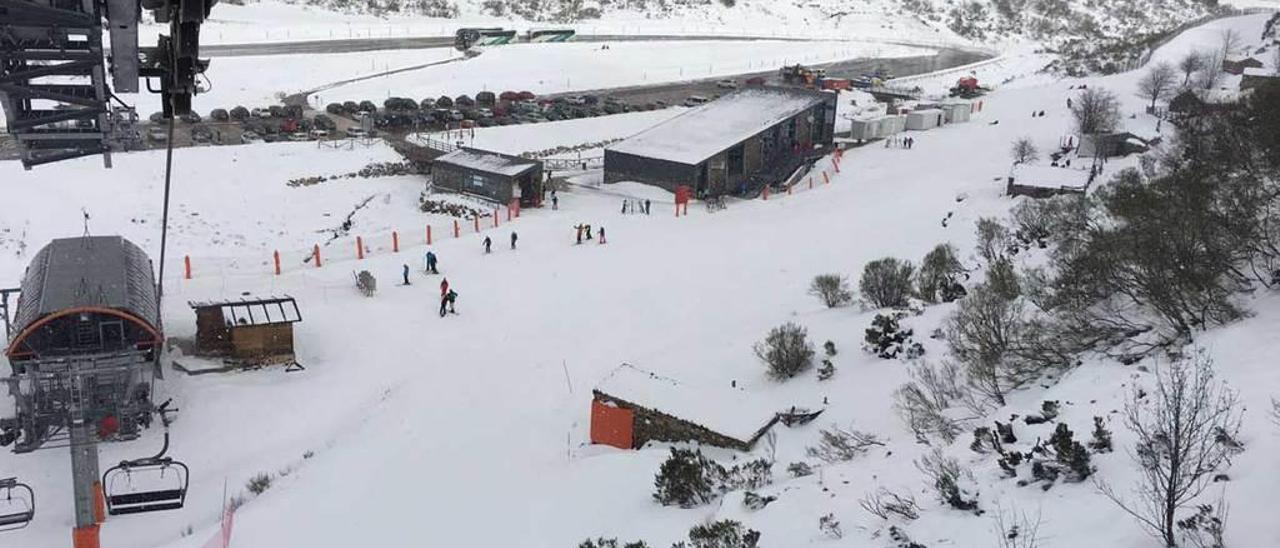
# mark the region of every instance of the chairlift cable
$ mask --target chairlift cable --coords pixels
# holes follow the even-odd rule
[[[165,179],[163,199],[159,277],[157,281],[157,294],[156,298],[157,318],[161,318],[161,306],[163,295],[163,291],[167,244],[167,221],[169,213],[172,169],[173,162],[174,134],[175,121],[173,96],[169,94],[166,98],[169,103],[171,114],[168,121],[168,132],[167,137]]]

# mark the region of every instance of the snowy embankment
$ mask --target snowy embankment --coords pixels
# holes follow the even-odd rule
[[[900,41],[919,44],[970,44],[941,25],[932,25],[914,18],[903,18],[892,0],[877,0],[878,5],[853,9],[841,2],[825,7],[811,1],[801,5],[773,0],[741,0],[733,9],[714,4],[693,6],[654,17],[655,8],[634,10],[611,9],[599,19],[585,19],[575,23],[536,23],[514,16],[498,17],[482,13],[480,1],[450,2],[462,8],[457,18],[444,18],[404,13],[385,13],[381,16],[328,10],[321,7],[270,0],[249,1],[242,5],[218,3],[201,33],[203,43],[216,44],[355,39],[453,36],[457,29],[467,27],[502,27],[523,32],[532,29],[571,28],[584,35],[649,35],[742,36],[805,39],[833,39],[863,41]],[[167,25],[142,24],[139,37],[146,43],[154,43],[156,34],[167,31]]]
[[[858,498],[882,486],[913,494],[924,512],[906,528],[914,539],[929,546],[994,546],[993,520],[944,508],[910,462],[927,451],[891,410],[892,392],[907,378],[905,363],[878,359],[858,349],[874,311],[824,308],[805,292],[812,275],[828,272],[856,274],[868,261],[889,255],[916,260],[938,243],[952,242],[970,265],[977,218],[1006,215],[1012,201],[1002,195],[1010,141],[1026,135],[1047,150],[1072,131],[1065,101],[1079,84],[1113,89],[1121,99],[1126,129],[1149,125],[1132,90],[1138,74],[1007,87],[990,95],[974,121],[917,134],[913,150],[872,146],[850,150],[831,184],[765,201],[731,202],[727,211],[710,214],[695,204],[684,218],[656,206],[652,216],[619,216],[618,197],[595,192],[564,190],[558,210],[531,210],[496,231],[494,254],[483,255],[477,234],[436,240],[442,272],[459,293],[458,316],[437,318],[438,279],[415,273],[411,287],[394,286],[402,264],[418,265],[422,245],[274,275],[180,277],[181,254],[258,258],[277,241],[304,245],[365,192],[393,196],[377,215],[357,219],[352,235],[401,223],[405,233],[424,222],[408,198],[421,187],[416,180],[349,180],[289,189],[285,179],[320,172],[348,172],[385,157],[386,151],[312,152],[314,145],[272,145],[180,150],[164,315],[170,336],[192,336],[196,327],[185,301],[285,292],[297,298],[305,320],[296,329],[303,374],[272,369],[199,378],[170,374],[157,390],[181,403],[172,452],[195,471],[187,509],[111,520],[103,526],[103,545],[198,547],[216,527],[224,483],[234,495],[257,472],[275,474],[274,486],[238,510],[233,547],[393,545],[425,541],[432,545],[561,548],[602,533],[666,547],[704,519],[736,519],[761,532],[764,546],[888,546],[884,522],[859,509]],[[624,361],[695,386],[739,386],[763,413],[827,400],[826,411],[815,425],[778,429],[774,483],[760,492],[781,497],[762,511],[747,511],[738,492],[713,505],[687,510],[659,506],[649,497],[665,446],[623,451],[587,444],[590,389]],[[41,209],[11,210],[0,223],[28,232],[21,253],[11,242],[0,256],[0,274],[13,281],[35,250],[50,237],[80,235],[80,207],[90,209],[94,234],[120,233],[137,241],[156,258],[161,153],[121,155],[115,171],[102,172],[93,157],[24,172],[15,164],[0,165],[17,202],[42,204]],[[1248,450],[1234,460],[1227,498],[1232,507],[1229,545],[1260,548],[1280,544],[1269,503],[1280,482],[1272,471],[1280,437],[1265,424],[1266,397],[1280,392],[1280,374],[1270,365],[1280,324],[1280,298],[1259,295],[1251,304],[1257,315],[1202,340],[1249,408],[1244,433]],[[975,469],[982,506],[1040,512],[1045,546],[1150,546],[1149,538],[1086,483],[1020,488],[1001,477],[992,459],[969,452],[967,437],[945,451]],[[1092,416],[1113,417],[1134,382],[1149,386],[1152,375],[1111,362],[1090,361],[1047,389],[1028,389],[982,422],[1034,411],[1045,398],[1063,401],[1062,418],[1081,434]],[[17,547],[63,544],[72,513],[67,454],[56,450],[24,455],[0,453],[0,468],[35,485],[43,505],[33,526],[3,537]],[[783,320],[805,324],[814,342],[834,341],[836,376],[820,384],[811,373],[781,384],[767,379],[750,346]],[[791,480],[784,471],[832,423],[878,433],[887,445],[851,462],[825,466],[821,474]],[[1117,452],[1094,457],[1099,476],[1124,489],[1134,478],[1130,435],[1112,418]],[[927,337],[953,308],[942,304],[905,320],[934,361],[944,356],[944,343]],[[160,437],[154,428],[141,441],[103,446],[103,462],[152,452]],[[609,244],[573,245],[574,224],[605,226]],[[372,299],[358,295],[350,272],[366,268],[384,281]],[[845,524],[845,540],[829,541],[817,532],[817,518],[830,512]],[[1246,29],[1254,37],[1264,18],[1248,17],[1213,23]],[[1138,163],[1131,158],[1107,164],[1105,176]],[[520,232],[520,250],[506,250],[508,229]],[[1168,47],[1181,49],[1203,37],[1190,33]],[[1025,426],[1019,435],[1047,437],[1048,432]],[[728,463],[735,455],[712,449],[710,456]]]

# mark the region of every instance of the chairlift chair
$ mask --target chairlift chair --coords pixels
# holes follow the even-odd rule
[[[13,477],[0,479],[0,507],[0,532],[9,531],[24,528],[33,520],[35,512],[35,501],[34,492],[31,487],[18,481]]]
[[[169,444],[169,437],[166,431],[162,449],[156,456],[123,461],[104,472],[102,480],[102,487],[108,515],[125,515],[179,509],[184,506],[189,483],[189,468],[182,462],[164,456]],[[158,483],[166,484],[164,488],[134,489],[133,484],[134,475],[155,477]]]

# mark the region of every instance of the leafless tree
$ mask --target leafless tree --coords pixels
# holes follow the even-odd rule
[[[1011,147],[1011,155],[1015,164],[1021,164],[1034,161],[1039,158],[1039,151],[1029,137],[1023,137],[1015,140]]]
[[[1015,508],[1007,516],[1002,508],[994,513],[993,520],[998,537],[996,544],[996,548],[1038,548],[1040,540],[1038,534],[1043,520],[1038,512],[1033,519]]]
[[[1184,81],[1181,86],[1185,87],[1189,85],[1192,77],[1205,68],[1203,65],[1204,60],[1202,55],[1196,51],[1190,51],[1178,62],[1178,69],[1184,76]]]
[[[1079,132],[1083,135],[1105,133],[1115,130],[1120,117],[1118,100],[1114,93],[1102,88],[1091,87],[1082,92],[1073,104],[1071,109]]]
[[[1156,371],[1156,385],[1149,395],[1137,387],[1125,407],[1125,422],[1138,438],[1133,456],[1142,470],[1135,491],[1137,500],[1128,501],[1108,484],[1097,483],[1099,490],[1169,548],[1177,547],[1177,512],[1203,493],[1215,471],[1228,462],[1229,457],[1237,451],[1238,444],[1234,440],[1241,425],[1241,413],[1237,393],[1216,380],[1211,359],[1201,351],[1191,357],[1178,360]]]
[[[859,505],[865,510],[873,515],[887,520],[895,516],[900,517],[907,521],[918,519],[919,515],[919,507],[915,500],[909,493],[905,497],[885,488],[881,487],[873,493],[869,493],[859,500]]]
[[[830,429],[821,429],[819,445],[806,448],[806,455],[830,463],[848,461],[864,454],[873,447],[878,446],[882,447],[886,444],[880,437],[872,433],[857,430],[852,428],[843,429],[833,424]]]
[[[1280,400],[1273,398],[1271,400],[1272,411],[1271,409],[1271,417],[1273,422],[1278,426],[1280,426]]]
[[[1166,62],[1161,62],[1148,70],[1138,83],[1138,96],[1151,101],[1151,109],[1155,108],[1157,101],[1166,100],[1172,95],[1176,84],[1176,71],[1173,66]]]
[[[1220,50],[1224,52],[1225,56],[1230,56],[1236,53],[1243,45],[1243,39],[1241,35],[1236,29],[1226,28],[1221,31],[1220,36]]]
[[[1034,363],[1023,360],[1020,354],[1023,340],[1027,338],[1028,323],[1024,318],[1022,303],[984,285],[974,288],[947,320],[944,328],[950,351],[963,365],[966,380],[973,393],[998,406],[1004,405],[1006,393],[1035,379],[1039,373]]]
[[[823,274],[815,277],[811,283],[808,293],[818,298],[829,308],[834,308],[850,303],[853,295],[846,278],[838,274]]]
[[[1203,68],[1196,77],[1195,83],[1199,88],[1208,90],[1216,88],[1223,80],[1224,73],[1222,68],[1227,55],[1226,51],[1222,50],[1217,50],[1213,51],[1206,51],[1201,54],[1203,57]]]

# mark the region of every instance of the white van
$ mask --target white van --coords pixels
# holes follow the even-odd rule
[[[710,100],[703,96],[694,95],[687,98],[684,104],[687,107],[694,107],[703,105],[709,102]]]

